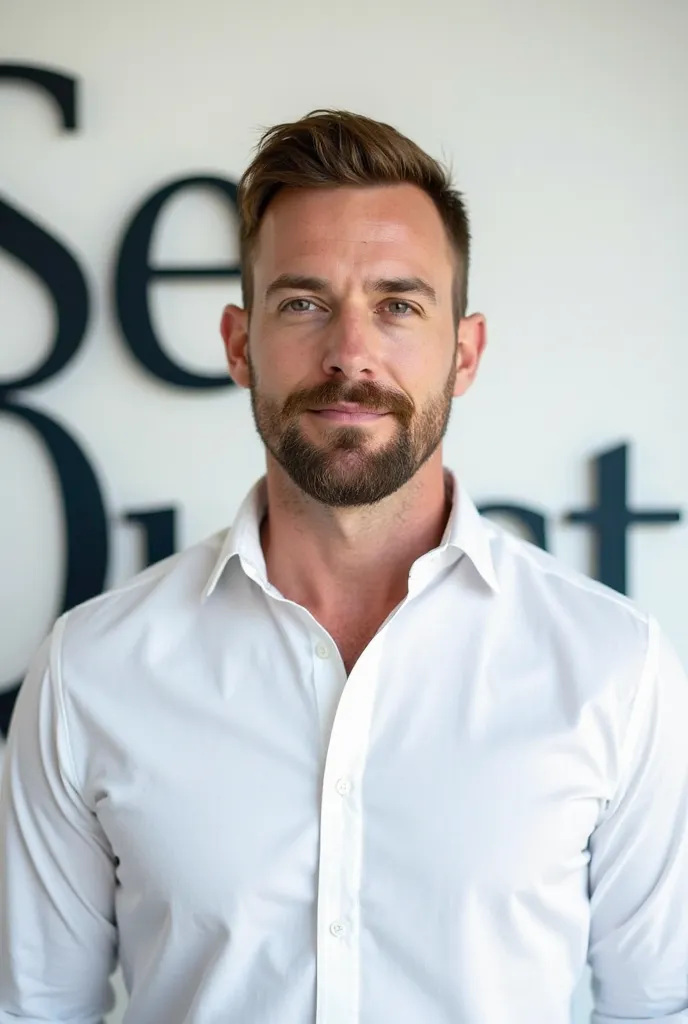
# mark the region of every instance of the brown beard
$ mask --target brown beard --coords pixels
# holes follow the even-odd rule
[[[408,482],[437,449],[446,431],[449,420],[456,372],[456,358],[442,389],[418,411],[410,396],[370,381],[350,382],[331,380],[315,387],[294,392],[282,404],[261,394],[253,365],[249,357],[251,403],[257,430],[267,449],[300,489],[318,502],[331,507],[348,507],[372,505],[392,494]],[[382,447],[371,450],[366,429],[358,426],[332,427],[328,440],[318,445],[304,435],[297,417],[305,411],[329,406],[338,402],[353,402],[370,411],[385,411],[395,416],[399,423],[395,436]]]

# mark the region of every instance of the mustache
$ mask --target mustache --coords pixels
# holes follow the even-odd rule
[[[352,402],[372,411],[383,411],[396,415],[405,426],[410,423],[415,412],[415,404],[410,397],[403,393],[372,381],[347,382],[327,381],[319,385],[294,392],[285,400],[282,410],[282,415],[285,420],[310,409],[325,407],[340,402]]]

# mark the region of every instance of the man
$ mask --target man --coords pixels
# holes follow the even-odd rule
[[[267,450],[267,474],[247,496],[233,527],[62,616],[33,662],[16,706],[2,783],[0,914],[0,1020],[97,1022],[112,1004],[108,980],[118,954],[130,996],[127,1024],[565,1024],[587,953],[595,979],[595,1022],[688,1021],[688,684],[658,624],[625,599],[484,520],[441,457],[451,402],[473,383],[485,345],[485,319],[466,312],[470,233],[464,204],[437,163],[389,126],[343,112],[321,111],[267,131],[239,189],[244,307],[227,306],[221,320],[231,377],[250,390],[255,423]]]

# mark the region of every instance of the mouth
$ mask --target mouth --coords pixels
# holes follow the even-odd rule
[[[310,414],[327,421],[347,425],[371,423],[379,420],[391,414],[385,411],[370,410],[362,406],[351,403],[339,403],[325,408],[307,410]]]

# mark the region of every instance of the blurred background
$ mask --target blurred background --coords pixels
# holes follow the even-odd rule
[[[576,568],[603,579],[654,613],[688,664],[686,605],[688,478],[688,310],[683,296],[688,259],[688,62],[688,6],[681,0],[560,0],[438,0],[335,4],[303,0],[293,3],[186,2],[3,0],[0,4],[0,697],[0,731],[5,730],[16,690],[29,658],[61,609],[126,579],[149,562],[227,525],[264,463],[246,392],[227,386],[218,325],[222,305],[239,297],[234,189],[263,128],[322,107],[344,107],[393,124],[450,166],[469,207],[474,238],[468,309],[487,315],[490,344],[477,385],[453,410],[444,459],[459,474],[478,503]],[[575,1024],[589,1018],[588,978],[583,977],[571,1011]],[[111,1021],[121,1021],[126,999],[118,980],[118,1004]]]

